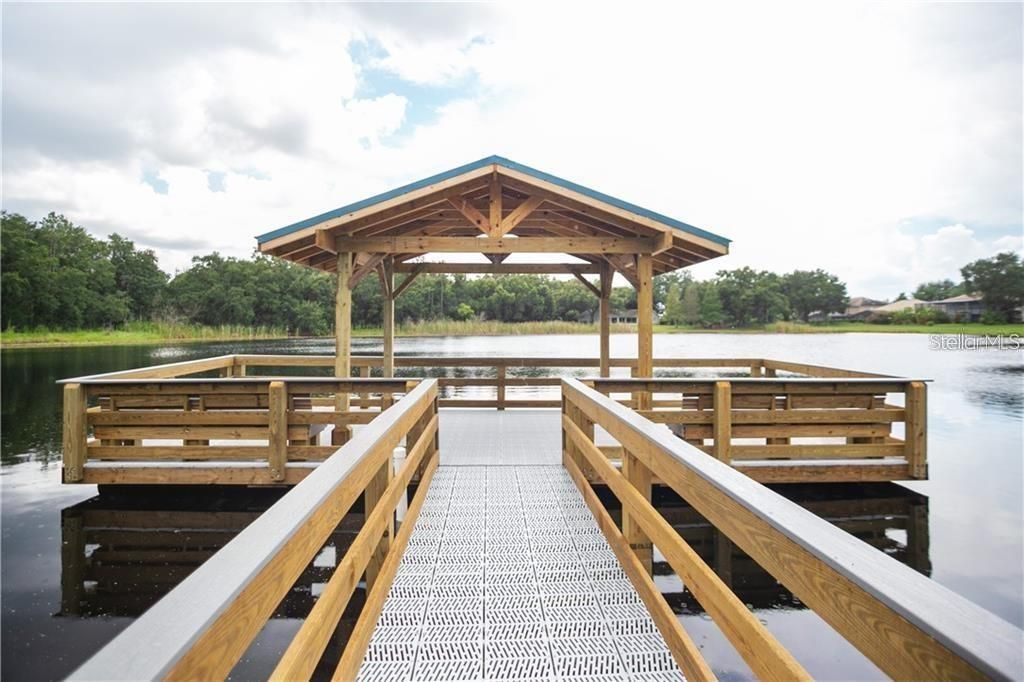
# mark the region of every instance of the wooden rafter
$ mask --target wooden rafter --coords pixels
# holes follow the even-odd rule
[[[543,203],[544,199],[540,197],[530,196],[510,213],[502,219],[496,236],[501,237],[508,234],[536,209]]]
[[[465,199],[461,198],[448,197],[447,201],[450,205],[460,212],[464,217],[479,228],[484,234],[491,235],[492,229],[490,219],[482,214],[475,206]]]
[[[412,270],[408,274],[404,280],[394,289],[392,296],[397,299],[413,282],[418,276],[426,270],[425,265],[427,264],[420,263]]]
[[[376,253],[372,254],[366,254],[367,257],[358,265],[354,269],[349,281],[349,288],[354,288],[363,279],[368,275],[374,272],[377,268],[387,256],[387,254]],[[361,252],[358,256],[364,256]]]
[[[587,287],[593,294],[599,298],[601,297],[601,290],[587,279],[579,272],[573,272],[574,277]]]
[[[498,238],[431,236],[408,236],[402,237],[357,238],[339,237],[336,241],[337,251],[385,253],[419,252],[424,253],[438,252],[459,253],[564,253],[625,254],[652,253],[657,243],[649,238],[553,237],[540,239],[530,238]]]
[[[424,262],[420,263],[400,263],[396,265],[396,272],[400,273],[421,272],[429,273],[482,274],[572,274],[576,272],[583,274],[598,274],[601,270],[599,265],[591,263],[527,263],[509,264],[461,263]]]

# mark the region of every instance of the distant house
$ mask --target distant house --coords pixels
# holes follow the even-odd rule
[[[985,308],[982,297],[975,294],[963,294],[946,299],[929,302],[930,306],[943,312],[952,319],[957,321],[976,322],[980,320]]]
[[[627,309],[625,310],[611,310],[609,317],[611,323],[633,324],[637,323],[637,309]],[[599,321],[599,314],[597,310],[583,313],[577,318],[579,322],[590,324],[595,323]],[[660,314],[656,311],[653,312],[653,323],[657,325],[660,321]]]
[[[906,310],[913,310],[922,307],[927,306],[928,302],[923,301],[913,298],[906,298],[908,299],[899,300],[871,309],[871,315],[884,314],[890,314]]]
[[[853,320],[862,320],[868,317],[877,309],[885,305],[886,301],[881,301],[864,297],[852,297],[845,311],[840,315],[834,316],[842,319]]]

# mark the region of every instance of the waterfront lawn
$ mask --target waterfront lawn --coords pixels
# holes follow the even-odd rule
[[[156,343],[171,341],[181,342],[284,338],[288,335],[284,329],[227,325],[217,327],[170,323],[146,322],[135,322],[116,329],[54,331],[46,329],[36,329],[27,331],[7,330],[0,332],[0,343],[5,347],[31,346],[36,347],[99,345],[130,345]]]

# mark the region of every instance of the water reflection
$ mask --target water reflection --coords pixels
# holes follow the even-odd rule
[[[105,493],[61,510],[62,557],[60,615],[89,618],[115,616],[137,618],[243,530],[284,494],[280,489],[178,490],[172,493],[163,488],[140,495],[138,489],[122,493]],[[271,618],[304,619],[362,525],[362,513],[347,514],[274,612]],[[353,598],[354,606],[360,606],[366,594],[359,588]]]
[[[839,485],[823,486],[776,486],[776,491],[838,527],[926,576],[932,574],[929,550],[929,499],[896,484],[869,484]],[[660,513],[737,595],[744,603],[756,610],[801,609],[807,608],[773,577],[696,511],[669,491],[655,503]],[[676,613],[683,615],[701,614],[704,610],[678,580],[658,578],[657,582]],[[674,576],[671,567],[664,561],[654,563],[655,576]]]

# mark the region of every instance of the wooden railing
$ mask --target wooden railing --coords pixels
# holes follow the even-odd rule
[[[441,397],[441,407],[486,408],[539,408],[558,407],[561,403],[554,394],[549,398],[537,397],[510,399],[508,389],[549,387],[554,391],[559,386],[560,376],[513,376],[511,372],[522,370],[554,369],[563,370],[586,370],[593,376],[601,366],[598,358],[505,357],[397,356],[394,364],[399,369],[458,370],[485,370],[490,376],[460,377],[438,377],[440,388],[495,388],[495,397]],[[758,377],[774,377],[780,372],[817,377],[877,377],[881,375],[823,366],[794,363],[758,358],[656,358],[653,362],[655,368],[669,371],[718,370]],[[334,366],[334,356],[258,355],[235,355],[233,364],[235,376],[245,374],[251,369],[312,368],[326,368]],[[384,366],[382,357],[352,356],[352,368],[362,377],[368,377]],[[611,358],[611,368],[629,368],[632,375],[636,375],[639,361],[635,358]]]
[[[669,425],[677,436],[731,465],[758,460],[764,464],[761,480],[769,482],[772,465],[787,462],[871,461],[904,468],[898,475],[887,478],[927,479],[926,426],[926,382],[899,378],[790,378],[738,378],[727,380],[708,378],[670,379],[594,379],[587,382],[604,395],[619,396],[622,404],[635,408],[636,401],[628,397],[644,391],[654,395],[653,408],[638,413],[656,423]],[[904,405],[888,403],[889,394],[902,394]],[[894,436],[893,425],[903,423],[903,439]]]
[[[369,423],[379,411],[333,410],[334,398],[339,392],[354,395],[359,405],[389,405],[394,396],[408,391],[409,381],[397,379],[339,379],[328,377],[287,377],[207,378],[176,377],[170,378],[84,378],[64,383],[64,482],[131,483],[160,482],[209,483],[213,474],[203,463],[218,462],[217,482],[254,483],[295,483],[309,471],[290,464],[320,461],[334,453],[338,446],[317,444],[320,432],[328,426],[340,428]],[[117,462],[121,468],[90,468],[90,462]],[[131,464],[163,462],[164,468],[137,469]]]
[[[804,678],[807,674],[650,504],[651,479],[660,479],[887,674],[897,679],[1016,679],[1021,672],[1021,630],[842,531],[578,380],[562,380],[564,461],[686,676],[691,679],[710,679],[708,667],[647,574],[653,545],[657,548],[759,678]],[[619,498],[623,511],[620,531],[591,488],[583,468],[588,468]],[[594,442],[595,427],[601,427],[623,446],[623,465],[620,472]]]
[[[356,434],[352,439],[72,675],[78,680],[119,679],[225,679],[281,601],[358,498],[365,497],[365,523],[343,557],[272,675],[277,679],[309,679],[360,580],[365,574],[368,595],[338,668],[340,678],[354,678],[438,462],[437,420],[437,382],[423,381]],[[421,479],[397,534],[395,530],[395,510],[416,472]],[[392,470],[393,451],[404,441],[408,452],[399,470]]]

